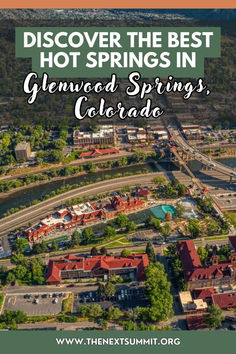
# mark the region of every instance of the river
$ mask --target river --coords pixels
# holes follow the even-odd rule
[[[5,197],[0,199],[0,217],[2,217],[5,212],[10,209],[19,207],[20,205],[24,205],[29,206],[32,201],[37,199],[41,199],[44,195],[49,193],[57,189],[66,184],[71,184],[69,185],[78,184],[81,182],[91,181],[95,182],[97,178],[104,178],[104,176],[108,174],[112,176],[118,173],[131,172],[133,173],[144,168],[151,172],[168,171],[178,170],[177,164],[159,161],[158,163],[146,163],[138,165],[132,166],[128,166],[119,168],[115,168],[109,171],[106,171],[94,173],[90,173],[85,175],[70,177],[66,179],[61,179],[56,181],[52,181],[44,184],[40,184],[35,186],[20,190]],[[236,158],[227,158],[225,159],[220,159],[219,161],[224,164],[231,167],[236,167]],[[200,168],[200,164],[196,161],[190,161],[189,164],[190,168],[194,171],[198,171]]]

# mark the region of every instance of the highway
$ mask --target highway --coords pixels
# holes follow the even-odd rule
[[[196,160],[200,162],[204,165],[211,169],[221,173],[230,177],[231,179],[236,178],[236,174],[235,170],[216,161],[208,157],[202,153],[198,151],[195,147],[191,146],[182,135],[177,126],[176,126],[172,124],[168,126],[167,127],[168,131],[171,137],[173,138],[176,145],[180,147],[184,153],[185,153]]]

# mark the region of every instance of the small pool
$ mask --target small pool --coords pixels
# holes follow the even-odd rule
[[[160,206],[156,206],[150,209],[154,216],[159,219],[164,221],[166,213],[169,212],[173,215],[175,211],[175,208],[171,205],[158,205]]]

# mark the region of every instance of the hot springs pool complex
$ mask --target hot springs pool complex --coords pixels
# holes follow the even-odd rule
[[[150,209],[154,216],[159,219],[164,221],[166,213],[169,212],[173,215],[175,211],[175,208],[171,205],[158,205],[160,206],[156,206]]]

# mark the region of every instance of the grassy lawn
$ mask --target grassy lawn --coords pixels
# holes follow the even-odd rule
[[[122,244],[118,242],[114,242],[107,244],[107,247],[122,247]],[[125,246],[124,244],[123,246]]]
[[[229,237],[227,236],[221,236],[217,237],[210,237],[204,238],[204,240],[208,241],[215,240],[219,240],[226,239]]]
[[[135,250],[136,249],[132,250],[132,253],[144,253],[147,251],[144,249],[137,249]]]
[[[126,238],[121,238],[119,241],[122,243],[132,244],[132,242]]]
[[[74,298],[74,294],[72,293],[70,293],[68,297],[62,301],[62,312],[63,314],[68,313],[72,313],[73,302]]]

